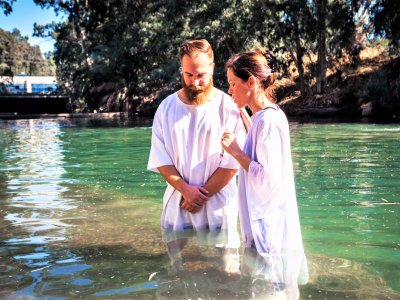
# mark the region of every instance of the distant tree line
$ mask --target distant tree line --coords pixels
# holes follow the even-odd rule
[[[219,86],[226,86],[224,62],[234,53],[261,45],[273,51],[280,63],[280,72],[284,74],[295,69],[298,74],[297,86],[303,96],[326,92],[327,70],[338,57],[349,56],[355,64],[360,51],[371,38],[383,37],[389,40],[392,51],[397,52],[399,48],[400,26],[400,5],[398,0],[331,0],[203,0],[199,1],[175,0],[33,0],[43,8],[52,9],[65,16],[64,22],[40,25],[35,23],[35,34],[42,37],[50,36],[56,39],[54,58],[56,64],[59,83],[74,99],[75,105],[89,110],[116,111],[125,110],[128,102],[134,103],[153,97],[160,99],[167,92],[179,85],[179,65],[177,59],[177,48],[185,40],[195,38],[206,38],[213,46],[216,56],[215,82]],[[7,0],[0,3],[10,3],[14,0]],[[9,7],[3,6],[5,13]]]
[[[29,43],[29,38],[26,36],[22,36],[20,30],[15,29],[10,32],[0,29],[0,76],[13,76],[21,74],[24,74],[36,76],[54,76],[56,67],[52,58],[53,53],[47,53],[43,58],[39,46],[31,46]]]

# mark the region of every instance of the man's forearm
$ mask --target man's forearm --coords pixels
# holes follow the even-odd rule
[[[209,192],[208,195],[209,197],[220,191],[222,188],[226,186],[236,173],[237,169],[218,168],[211,176],[203,187]]]
[[[190,212],[196,212],[203,206],[204,202],[208,200],[208,192],[205,188],[198,186],[191,185],[185,182],[181,177],[175,166],[169,165],[165,166],[158,167],[159,173],[164,177],[166,181],[182,194],[183,203],[181,200],[181,207],[186,210]]]
[[[187,184],[182,178],[176,168],[172,165],[166,165],[157,168],[160,173],[168,183],[174,187],[177,190],[182,193],[184,189]]]

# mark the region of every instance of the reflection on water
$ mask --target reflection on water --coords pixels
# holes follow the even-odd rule
[[[187,236],[184,243],[176,245],[164,244],[160,228],[161,198],[166,183],[158,176],[145,170],[150,142],[150,129],[116,122],[110,127],[96,127],[97,123],[82,121],[46,120],[21,120],[17,121],[0,121],[0,299],[62,299],[85,298],[110,299],[286,299],[289,293],[296,293],[296,286],[284,280],[285,258],[267,260],[242,249],[238,251],[226,251],[196,236]],[[398,299],[400,287],[398,282],[400,257],[399,252],[399,171],[400,166],[399,139],[400,129],[394,125],[308,124],[292,124],[292,138],[301,221],[310,271],[309,283],[300,287],[301,299],[355,299],[359,298]]]
[[[237,250],[227,250],[209,245],[200,245],[191,239],[185,239],[185,247],[178,253],[176,247],[168,247],[171,257],[171,264],[167,272],[161,272],[155,275],[157,282],[157,299],[238,299],[241,292],[239,266],[239,256]]]
[[[2,238],[2,245],[1,249],[2,265],[7,266],[12,274],[6,281],[2,280],[3,293],[17,281],[20,288],[38,280],[44,269],[48,267],[50,262],[53,258],[53,254],[48,244],[64,240],[66,229],[71,226],[62,219],[65,211],[76,208],[72,201],[62,197],[62,193],[66,191],[63,164],[63,147],[60,139],[61,133],[58,122],[54,121],[39,122],[30,120],[15,121],[12,131],[12,135],[2,135],[2,166],[1,170],[4,189],[1,190],[3,214],[2,213],[1,229],[7,232]],[[9,263],[2,261],[9,259]],[[7,277],[5,273],[2,279]]]
[[[168,273],[157,273],[155,277],[158,285],[157,292],[157,299],[298,299],[299,293],[297,278],[299,263],[303,257],[303,253],[285,253],[285,255],[261,256],[256,253],[255,249],[246,249],[239,256],[239,249],[225,249],[215,246],[221,243],[220,238],[204,233],[196,233],[189,231],[177,232],[181,236],[175,239],[167,238],[166,244],[170,262]],[[303,284],[307,281],[305,277]]]
[[[63,239],[63,230],[67,225],[58,217],[62,217],[62,211],[74,208],[70,200],[60,198],[61,193],[66,189],[61,185],[66,182],[62,177],[65,172],[63,166],[62,142],[60,140],[60,131],[57,123],[36,124],[32,121],[17,121],[13,143],[8,150],[4,161],[6,178],[5,183],[7,187],[8,205],[9,209],[5,219],[29,232],[29,238],[11,239],[5,242],[18,244],[25,243],[31,243],[33,239],[42,243],[49,239],[54,240]]]

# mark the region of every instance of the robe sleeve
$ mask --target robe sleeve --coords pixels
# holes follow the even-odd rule
[[[165,140],[163,124],[163,114],[164,114],[162,105],[160,105],[156,113],[153,121],[152,132],[151,145],[149,159],[148,163],[147,170],[155,172],[159,172],[157,168],[161,166],[170,165],[174,165],[171,157],[168,152],[165,144]]]
[[[264,121],[258,124],[258,129],[255,133],[255,144],[252,163],[251,161],[248,171],[248,182],[247,197],[249,204],[252,208],[252,219],[259,219],[265,216],[266,211],[273,211],[282,206],[284,201],[283,197],[277,197],[274,195],[279,195],[279,190],[282,185],[284,165],[284,159],[281,134],[278,125]]]

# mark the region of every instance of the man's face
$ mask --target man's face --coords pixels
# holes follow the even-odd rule
[[[213,86],[213,81],[212,79],[214,64],[210,59],[205,53],[200,53],[194,57],[190,57],[186,54],[182,59],[182,66],[181,71],[182,79],[182,83],[185,94],[190,102],[202,102],[203,98],[207,96],[211,90]]]

